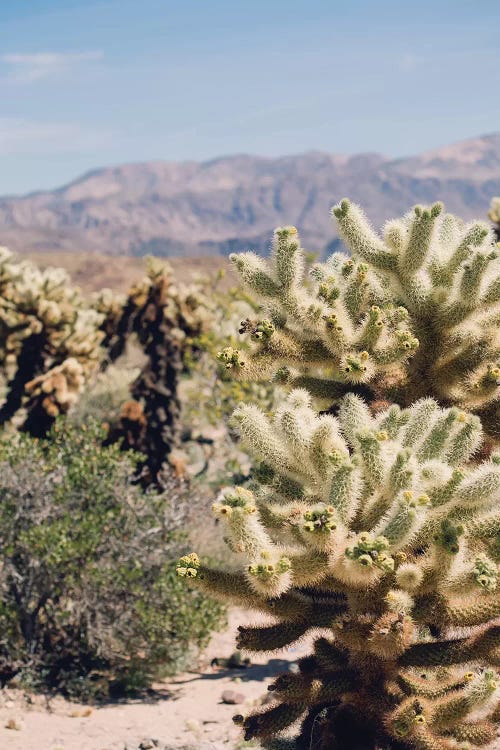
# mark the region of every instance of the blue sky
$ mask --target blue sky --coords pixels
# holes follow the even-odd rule
[[[273,156],[314,149],[345,153],[376,150],[396,158],[470,137],[500,130],[500,46],[499,42],[500,6],[497,0],[396,2],[380,0],[15,0],[0,0],[0,195],[60,186],[87,170],[109,164],[152,159],[195,160],[242,152]]]

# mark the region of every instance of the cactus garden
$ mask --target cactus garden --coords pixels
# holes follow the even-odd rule
[[[500,97],[500,3],[297,0],[170,2],[163,0],[0,0],[0,558],[0,750],[500,750]]]

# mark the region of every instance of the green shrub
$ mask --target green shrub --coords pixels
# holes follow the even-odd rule
[[[203,500],[171,477],[163,494],[142,491],[132,480],[135,457],[121,452],[118,446],[101,447],[102,430],[92,423],[79,428],[58,421],[48,439],[40,441],[25,434],[0,444],[0,547],[2,551],[0,574],[0,677],[4,682],[13,676],[34,687],[56,689],[79,699],[101,699],[147,686],[156,675],[181,669],[223,620],[223,609],[205,596],[186,592],[175,575],[172,562],[184,544],[184,532],[190,517]]]

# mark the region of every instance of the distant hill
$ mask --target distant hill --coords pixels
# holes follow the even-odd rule
[[[378,227],[386,219],[402,214],[414,204],[443,200],[449,210],[466,218],[485,217],[491,196],[500,194],[500,133],[473,139],[408,158],[392,160],[377,154],[343,156],[319,152],[276,158],[237,155],[204,162],[147,162],[96,170],[59,189],[18,197],[0,198],[0,242],[20,252],[55,251],[88,252],[115,255],[137,255],[194,256],[226,253],[235,249],[267,250],[272,230],[278,225],[293,224],[299,228],[304,244],[308,249],[324,253],[336,245],[334,226],[329,216],[330,206],[346,195],[361,204]]]

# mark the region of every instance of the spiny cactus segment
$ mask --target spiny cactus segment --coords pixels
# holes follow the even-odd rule
[[[222,491],[212,510],[226,524],[228,547],[245,560],[240,573],[227,573],[204,566],[195,554],[181,559],[178,573],[216,595],[275,616],[274,625],[240,628],[238,646],[244,650],[271,651],[292,643],[311,630],[322,629],[311,656],[299,660],[299,672],[282,676],[270,688],[275,699],[272,706],[239,718],[247,739],[258,738],[268,748],[278,747],[276,737],[302,718],[302,730],[293,747],[308,747],[313,719],[325,708],[330,729],[337,742],[349,720],[352,746],[397,748],[401,750],[451,750],[467,740],[472,748],[493,741],[499,693],[495,669],[500,661],[500,601],[497,591],[499,552],[500,457],[496,454],[482,464],[472,460],[482,441],[480,419],[457,408],[441,408],[435,400],[425,397],[405,410],[394,404],[374,415],[360,397],[350,393],[340,400],[338,416],[315,413],[306,389],[294,389],[271,418],[252,405],[240,405],[232,418],[243,441],[259,462],[252,488],[228,488]],[[324,735],[322,748],[336,747]]]

